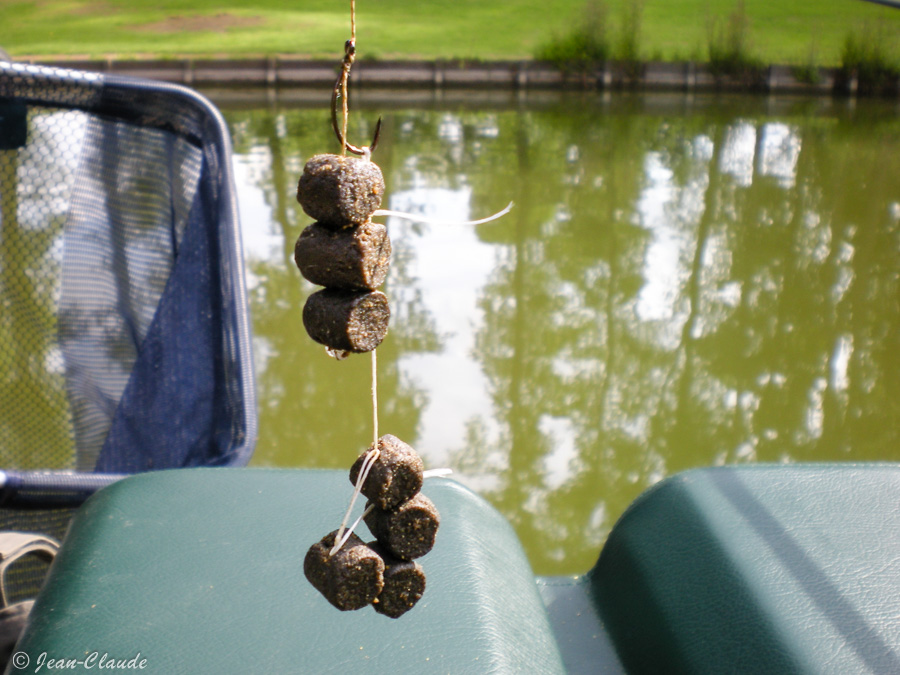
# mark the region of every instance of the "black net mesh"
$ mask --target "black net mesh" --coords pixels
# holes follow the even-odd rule
[[[0,314],[0,452],[0,467],[29,469],[43,468],[72,469],[76,466],[75,436],[71,410],[66,390],[65,366],[58,338],[62,267],[62,234],[74,180],[74,169],[80,152],[74,131],[85,124],[85,115],[74,111],[29,110],[22,106],[17,110],[7,105],[6,126],[27,124],[34,141],[19,148],[6,147],[0,151]]]
[[[77,473],[57,480],[42,473],[21,508],[0,511],[0,528],[61,535],[71,510],[55,508],[60,492],[78,481],[78,472],[125,473],[174,467],[245,464],[252,452],[256,425],[247,307],[227,131],[217,111],[204,99],[178,86],[0,62],[0,470],[65,470]],[[39,510],[44,495],[49,508]]]

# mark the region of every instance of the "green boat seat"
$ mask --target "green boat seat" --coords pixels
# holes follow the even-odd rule
[[[692,470],[664,480],[636,499],[613,529],[594,569],[577,584],[590,598],[628,673],[733,673],[842,675],[857,673],[900,674],[900,466],[868,464],[800,465],[726,467]]]
[[[563,673],[564,667],[531,570],[513,530],[496,510],[457,482],[440,478],[427,479],[424,490],[440,511],[442,520],[434,550],[419,560],[427,576],[427,588],[421,601],[400,619],[390,619],[369,608],[351,612],[337,611],[308,583],[303,574],[303,560],[309,546],[339,525],[352,490],[346,472],[264,469],[184,469],[137,475],[113,484],[91,497],[75,516],[17,649],[29,660],[32,673],[39,659],[73,659],[76,671],[98,670],[100,658],[145,661],[143,672],[164,674],[333,673]]]
[[[900,664],[900,466],[845,464],[723,467],[688,471],[664,480],[638,498],[615,525],[592,571],[575,577],[535,578],[508,523],[486,502],[451,480],[429,479],[425,489],[443,515],[436,548],[421,561],[429,580],[425,596],[409,614],[392,621],[368,609],[344,613],[335,610],[308,585],[301,570],[306,548],[340,521],[350,486],[343,472],[229,469],[182,470],[131,477],[96,494],[78,514],[54,564],[18,649],[30,659],[94,654],[146,659],[146,673],[326,673],[333,672],[398,673],[731,673],[899,673]]]

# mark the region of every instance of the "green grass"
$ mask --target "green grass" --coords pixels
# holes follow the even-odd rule
[[[867,25],[862,30],[849,33],[845,41],[842,53],[842,63],[845,71],[854,72],[858,78],[858,84],[861,91],[877,91],[888,86],[890,81],[900,75],[900,61],[896,57],[896,53],[891,53],[890,46],[896,47],[896,40],[891,41],[884,33],[882,25]]]
[[[331,59],[339,57],[349,32],[349,0],[256,1],[158,0],[4,0],[0,5],[0,45],[16,57],[72,56],[133,58],[147,56],[239,56],[284,54]],[[530,58],[542,44],[571,30],[583,10],[586,0],[357,0],[359,56],[383,58]],[[812,42],[820,65],[838,66],[848,32],[858,25],[876,23],[889,33],[888,44],[900,45],[900,11],[851,0],[755,0],[746,4],[750,54],[766,63],[808,64]],[[735,0],[644,0],[640,24],[639,55],[670,60],[707,59],[708,23],[733,12]],[[204,16],[220,24],[215,30],[179,30],[178,23],[146,29],[173,16],[194,22]],[[619,21],[629,0],[608,0],[611,22]]]
[[[570,33],[553,38],[545,44],[538,47],[535,53],[537,59],[550,62],[567,71],[587,71],[611,57],[612,51],[609,35],[606,3],[589,0],[583,11]]]

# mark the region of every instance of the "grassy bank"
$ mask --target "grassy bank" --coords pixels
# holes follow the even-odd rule
[[[16,57],[66,56],[136,58],[144,56],[237,56],[291,54],[319,58],[337,58],[349,33],[349,0],[305,0],[292,3],[269,0],[225,3],[202,0],[129,0],[128,4],[98,0],[8,0],[0,4],[0,45]],[[548,41],[571,30],[583,12],[586,0],[357,0],[360,58],[529,58]],[[746,5],[748,50],[761,62],[837,66],[849,32],[878,24],[890,44],[900,44],[900,11],[851,0],[756,0]],[[710,29],[734,11],[735,0],[642,0],[637,57],[667,60],[708,60]],[[611,26],[620,25],[635,0],[608,0],[605,4]]]

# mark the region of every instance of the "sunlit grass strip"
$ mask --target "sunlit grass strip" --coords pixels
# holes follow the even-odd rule
[[[61,55],[117,58],[199,56],[260,56],[286,54],[315,58],[335,58],[346,36],[347,21],[345,3],[332,0],[307,0],[294,6],[271,0],[223,4],[197,0],[132,0],[127,3],[104,3],[93,0],[23,0],[0,3],[0,45],[15,57]],[[360,0],[367,16],[359,37],[366,46],[359,58],[406,58],[529,59],[555,35],[564,35],[582,15],[587,0],[456,0],[450,3],[433,0]],[[813,42],[819,66],[839,66],[848,31],[865,23],[878,24],[900,44],[900,11],[868,3],[845,0],[756,0],[745,5],[753,56],[766,63],[808,64]],[[632,31],[637,40],[626,40],[620,28],[635,0],[608,0],[608,18],[615,36],[611,47],[645,59],[706,61],[707,57],[707,26],[712,17],[727,17],[734,10],[735,0],[645,0]],[[209,17],[209,28],[204,30],[197,18]],[[234,21],[216,21],[224,13]]]

